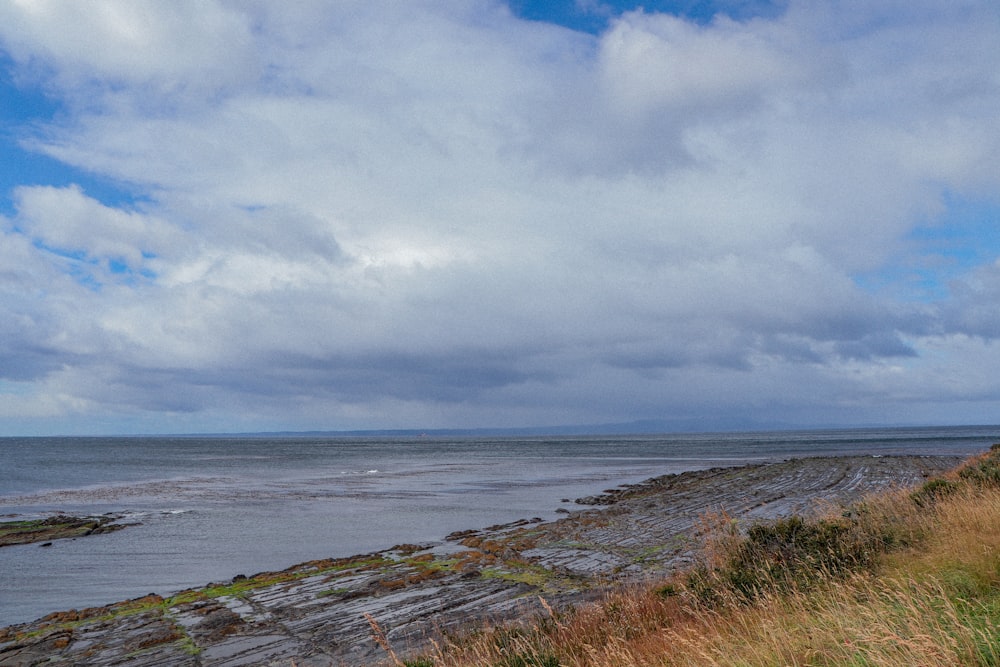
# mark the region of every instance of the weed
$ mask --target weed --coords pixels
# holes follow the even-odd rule
[[[387,634],[381,627],[373,616],[369,613],[362,614],[371,628],[372,638],[378,646],[384,650],[389,656],[396,667],[405,667],[405,664],[396,654],[387,638]]]
[[[719,604],[731,594],[744,601],[751,601],[767,591],[809,587],[821,580],[872,567],[893,540],[885,534],[865,530],[859,522],[846,518],[808,521],[796,515],[770,523],[754,525],[748,529],[745,538],[734,541],[715,567],[702,566],[692,571],[688,579],[688,588],[702,603]]]
[[[546,653],[537,654],[533,653],[527,654],[518,654],[506,657],[497,663],[497,667],[559,667],[560,663],[558,657],[552,654]]]
[[[935,478],[925,483],[917,490],[911,493],[910,497],[917,506],[921,508],[929,508],[937,501],[947,496],[956,491],[959,487],[959,483],[943,478]]]
[[[975,458],[958,470],[958,477],[981,487],[1000,487],[1000,464],[997,460],[997,454],[1000,454],[1000,449],[991,449],[991,453]]]
[[[486,579],[501,579],[512,582],[525,584],[535,587],[542,587],[553,579],[554,573],[544,567],[527,563],[519,563],[508,561],[501,567],[489,567],[481,569],[481,576]]]
[[[341,596],[349,593],[352,589],[340,587],[321,591],[316,594],[316,598],[320,598],[334,596]]]

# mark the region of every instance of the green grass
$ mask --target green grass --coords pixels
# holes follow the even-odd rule
[[[529,564],[518,564],[506,563],[501,567],[489,567],[481,569],[481,577],[485,579],[501,579],[507,581],[526,584],[538,588],[542,588],[558,576],[551,571],[541,566]]]

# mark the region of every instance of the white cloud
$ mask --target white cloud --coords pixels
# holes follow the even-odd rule
[[[619,113],[628,119],[656,113],[672,115],[678,111],[706,115],[744,111],[761,102],[767,93],[804,82],[810,69],[808,62],[794,57],[781,42],[782,35],[770,29],[760,30],[749,29],[744,25],[721,17],[705,28],[672,16],[640,13],[623,16],[602,39],[600,56],[601,82],[608,90],[609,99]]]
[[[64,92],[87,92],[88,98],[75,100],[86,107],[89,103],[120,99],[114,91],[135,85],[146,94],[171,95],[193,88],[202,92],[254,80],[257,76],[252,37],[252,26],[247,15],[223,4],[181,0],[165,5],[154,0],[137,0],[133,2],[107,2],[68,3],[57,0],[14,0],[0,8],[5,47],[18,60],[51,73],[54,83]]]
[[[135,212],[105,206],[86,196],[78,186],[63,188],[36,186],[16,188],[14,197],[18,212],[17,223],[22,232],[44,247],[69,254],[81,254],[85,257],[103,262],[119,262],[134,270],[140,269],[147,257],[173,251],[180,238],[180,232],[167,222]]]
[[[8,376],[82,415],[186,414],[239,421],[245,411],[305,427],[593,422],[726,411],[781,421],[892,421],[909,380],[919,401],[962,401],[960,387],[943,395],[934,382],[948,367],[972,363],[958,336],[999,334],[975,301],[994,290],[991,269],[983,269],[975,296],[930,306],[863,292],[853,279],[911,252],[906,235],[946,209],[948,198],[977,197],[1000,187],[1000,158],[998,21],[989,4],[793,3],[783,16],[697,25],[649,12],[626,13],[598,38],[516,19],[500,3],[457,0],[446,3],[10,3],[0,10],[0,45],[68,107],[29,145],[75,167],[132,185],[145,197],[130,209],[94,200],[78,187],[23,186],[14,193],[15,214],[4,226],[4,295],[33,283],[44,298],[5,301]],[[882,397],[886,406],[865,410],[858,397]],[[970,402],[990,389],[970,382]]]

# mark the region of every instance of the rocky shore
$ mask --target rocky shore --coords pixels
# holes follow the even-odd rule
[[[121,517],[117,515],[109,514],[104,516],[90,517],[80,517],[61,515],[52,516],[44,519],[0,522],[0,547],[36,543],[42,543],[42,547],[51,545],[51,541],[59,539],[67,539],[111,532],[125,528],[130,524],[118,523]]]
[[[803,458],[734,468],[718,468],[663,476],[577,501],[580,508],[551,523],[536,519],[454,533],[433,544],[402,544],[378,553],[303,563],[282,571],[243,576],[165,597],[155,594],[98,608],[53,613],[34,622],[0,629],[0,666],[52,665],[224,667],[250,665],[313,667],[378,664],[387,657],[373,641],[368,617],[376,621],[400,655],[415,653],[435,633],[481,619],[499,620],[533,613],[545,605],[573,604],[597,596],[608,586],[662,575],[690,563],[698,554],[701,518],[721,511],[743,523],[814,511],[822,505],[843,504],[891,487],[913,485],[960,464],[959,456],[849,457]]]

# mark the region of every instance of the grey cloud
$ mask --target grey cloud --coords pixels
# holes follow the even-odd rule
[[[861,290],[852,276],[877,272],[914,250],[906,235],[947,208],[947,197],[973,197],[998,187],[996,49],[998,28],[987,3],[969,3],[968,14],[922,2],[878,10],[852,2],[850,18],[839,14],[843,3],[790,3],[786,13],[738,23],[724,19],[695,26],[652,13],[632,12],[598,38],[514,18],[501,3],[456,1],[441,3],[209,3],[204,10],[237,47],[229,60],[213,44],[182,53],[198,35],[176,32],[201,4],[144,5],[166,22],[149,26],[153,47],[132,70],[115,37],[105,53],[81,54],[63,15],[42,12],[33,24],[13,5],[2,10],[0,41],[18,63],[42,62],[43,84],[68,108],[29,145],[60,160],[142,191],[142,204],[129,209],[99,203],[75,188],[23,188],[0,250],[5,319],[23,316],[33,324],[7,324],[9,375],[25,380],[40,400],[64,396],[86,414],[282,415],[328,425],[364,426],[391,419],[434,419],[441,425],[503,418],[548,423],[725,412],[822,419],[865,413],[858,396],[902,404],[909,390],[932,403],[949,357],[974,376],[977,347],[962,336],[1000,336],[996,268],[965,275],[941,304],[916,303]],[[121,256],[143,280],[114,280],[106,265]],[[81,253],[90,264],[82,268],[45,245]],[[44,299],[6,299],[37,284]],[[966,383],[970,396],[990,393],[986,379]],[[942,81],[955,81],[956,95],[932,95]]]
[[[890,331],[871,336],[867,336],[855,341],[837,343],[837,353],[848,359],[868,361],[881,358],[915,358],[919,356],[912,346],[903,341],[898,335],[894,335]]]
[[[29,341],[17,338],[11,339],[4,334],[5,340],[3,346],[0,350],[0,378],[19,382],[39,380],[60,367],[70,360],[58,350],[39,346]]]
[[[958,333],[990,340],[1000,339],[1000,260],[990,266],[982,267],[968,275],[965,279],[952,281],[949,286],[952,298],[938,306],[942,309],[942,330],[949,333]]]
[[[95,360],[91,369],[95,377],[101,377],[100,388],[90,390],[106,404],[154,411],[193,412],[215,408],[233,402],[249,407],[260,403],[292,406],[303,397],[313,400],[333,400],[343,404],[364,403],[385,398],[428,403],[459,403],[476,401],[487,391],[533,382],[549,382],[553,375],[538,370],[516,371],[516,358],[505,358],[492,351],[457,350],[447,355],[420,354],[412,352],[382,353],[373,352],[354,356],[318,358],[278,353],[247,366],[228,366],[161,368],[131,365],[118,370],[105,367],[100,360]]]
[[[315,360],[300,360],[293,365],[279,364],[280,368],[297,369],[308,386],[347,402],[366,401],[385,396],[408,400],[456,402],[475,401],[487,390],[547,379],[550,375],[540,370],[518,370],[518,355],[506,357],[494,350],[467,350],[455,349],[444,355],[422,354],[412,352],[382,353],[374,352],[357,356]]]

